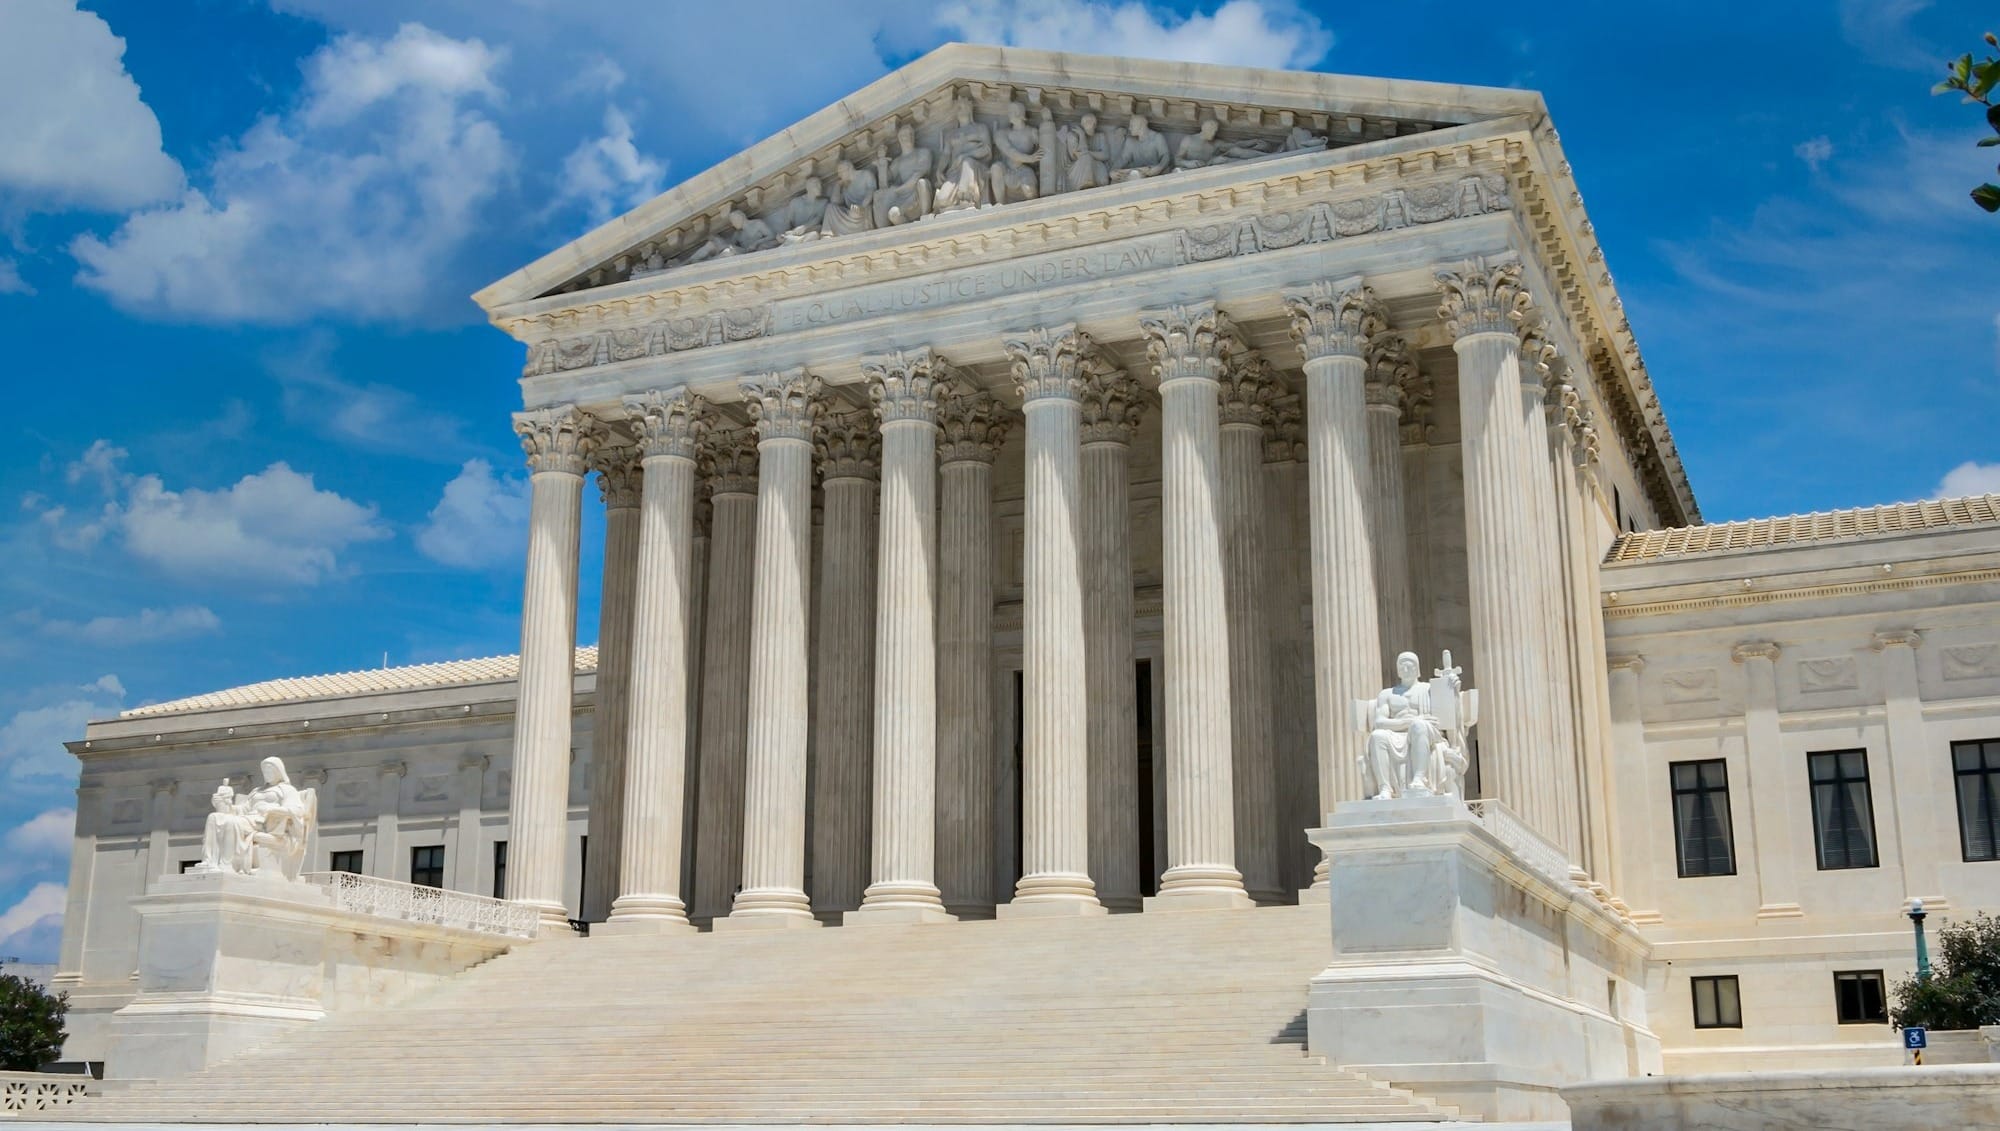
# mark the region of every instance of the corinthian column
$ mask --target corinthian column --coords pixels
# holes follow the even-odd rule
[[[1072,324],[1011,334],[1005,342],[1027,421],[1025,484],[1023,609],[1023,874],[1013,902],[998,910],[1002,916],[1033,914],[1103,914],[1088,871],[1086,695],[1078,504],[1080,353],[1089,341]]]
[[[1359,277],[1318,283],[1303,292],[1284,296],[1292,317],[1292,336],[1301,346],[1306,392],[1314,687],[1320,820],[1340,802],[1363,796],[1357,762],[1364,738],[1352,723],[1350,703],[1380,689],[1382,677],[1373,541],[1369,516],[1374,487],[1369,461],[1365,401],[1366,345],[1385,325],[1382,307]],[[1328,863],[1322,858],[1315,867],[1313,889],[1325,890]]]
[[[1530,515],[1530,536],[1541,551],[1523,564],[1534,570],[1534,596],[1539,609],[1536,619],[1540,627],[1547,701],[1539,737],[1543,778],[1552,786],[1543,796],[1553,804],[1542,829],[1567,851],[1571,861],[1583,860],[1575,691],[1571,667],[1573,633],[1570,613],[1562,591],[1562,538],[1556,500],[1556,471],[1549,442],[1545,390],[1558,354],[1549,320],[1537,314],[1525,320],[1519,340],[1522,401],[1524,496]]]
[[[813,689],[814,762],[812,903],[816,914],[830,922],[860,906],[868,875],[870,751],[874,715],[871,684],[874,638],[876,478],[881,443],[870,413],[859,410],[826,416],[820,435],[823,511],[819,601],[815,601],[817,665]]]
[[[598,846],[598,860],[587,869],[579,914],[585,922],[603,923],[620,889],[623,804],[625,793],[634,596],[639,566],[640,453],[635,447],[621,444],[601,446],[591,464],[597,473],[606,515],[592,745],[588,826],[591,843]]]
[[[1222,518],[1225,594],[1228,611],[1228,656],[1236,859],[1250,897],[1262,905],[1282,901],[1272,666],[1273,644],[1263,625],[1268,582],[1264,574],[1269,552],[1266,534],[1264,428],[1273,404],[1284,392],[1264,360],[1245,348],[1232,350],[1222,386],[1220,446],[1220,511]]]
[[[1081,361],[1086,378],[1081,401],[1081,528],[1088,726],[1090,872],[1103,905],[1114,911],[1139,910],[1141,897],[1135,660],[1133,640],[1134,596],[1131,562],[1129,448],[1146,406],[1138,381],[1094,355]]]
[[[709,921],[727,915],[741,876],[753,563],[755,548],[758,455],[756,429],[745,427],[715,432],[702,450],[703,469],[710,491],[710,529],[699,726],[700,760],[694,860],[695,919]]]
[[[1313,642],[1308,594],[1307,499],[1308,489],[1303,405],[1297,394],[1285,393],[1270,402],[1264,438],[1264,470],[1267,496],[1265,572],[1266,584],[1265,623],[1273,659],[1273,704],[1282,881],[1288,892],[1309,888],[1319,852],[1303,832],[1322,824],[1314,719]]]
[[[1467,532],[1467,557],[1474,666],[1481,697],[1479,749],[1481,790],[1547,831],[1541,792],[1548,786],[1536,779],[1538,714],[1546,710],[1546,681],[1532,572],[1525,563],[1547,549],[1531,544],[1524,488],[1528,438],[1523,427],[1517,322],[1528,295],[1521,289],[1519,262],[1477,260],[1436,273],[1443,300],[1440,313],[1453,337],[1458,366]]]
[[[717,929],[818,926],[803,886],[804,878],[808,716],[809,711],[807,618],[810,610],[811,488],[814,427],[818,416],[819,380],[800,368],[743,383],[744,392],[759,433],[759,492],[751,628],[742,886],[726,919],[716,921]]]
[[[1369,461],[1372,489],[1368,511],[1376,590],[1380,613],[1378,624],[1382,671],[1393,672],[1395,654],[1417,648],[1410,583],[1401,434],[1406,389],[1416,378],[1415,361],[1402,337],[1392,331],[1376,335],[1367,345],[1367,383],[1365,389]]]
[[[511,775],[508,898],[537,907],[545,930],[567,930],[568,913],[563,897],[575,655],[575,623],[582,478],[586,464],[601,440],[599,424],[570,405],[515,414],[513,422],[531,467],[530,530],[522,611],[522,639]]]
[[[622,796],[624,837],[615,842],[619,892],[600,933],[662,933],[690,928],[680,886],[688,721],[688,599],[693,563],[693,489],[697,443],[704,426],[702,401],[681,390],[651,393],[626,402],[642,462],[643,500],[637,537],[637,579],[632,596],[630,694],[625,710],[629,725]]]
[[[860,909],[846,917],[848,922],[931,922],[948,920],[935,879],[937,692],[935,601],[938,401],[954,374],[943,357],[922,349],[863,359],[862,366],[882,426],[883,480],[874,682],[875,721],[871,879]]]
[[[1219,515],[1219,386],[1231,327],[1225,315],[1205,303],[1148,312],[1140,320],[1162,400],[1162,551],[1167,792],[1167,861],[1155,907],[1249,906],[1235,858],[1229,629]]]
[[[951,395],[941,404],[938,655],[939,762],[937,776],[938,877],[945,909],[958,917],[989,917],[994,913],[993,680],[992,465],[1010,427],[998,404],[983,392]]]

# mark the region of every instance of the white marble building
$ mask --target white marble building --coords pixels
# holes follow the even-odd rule
[[[1671,1068],[1897,1062],[1879,991],[1909,969],[1908,898],[1949,914],[2000,907],[2000,517],[1988,498],[1705,527],[1554,129],[1531,92],[955,47],[937,51],[485,289],[477,300],[526,349],[519,431],[534,475],[521,656],[268,682],[124,712],[70,744],[83,766],[59,985],[73,997],[71,1059],[104,1059],[108,1015],[133,997],[136,895],[197,857],[212,784],[275,752],[319,793],[320,826],[309,864],[532,903],[550,932],[586,920],[592,935],[1265,906],[1327,898],[1326,864],[1306,834],[1363,789],[1350,702],[1385,685],[1398,652],[1451,653],[1482,697],[1469,795],[1501,802],[1568,860],[1569,879],[1653,946],[1643,1012]],[[575,625],[580,512],[606,506],[602,623]]]

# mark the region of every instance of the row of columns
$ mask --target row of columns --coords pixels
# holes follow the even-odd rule
[[[609,930],[679,928],[690,916],[680,884],[687,751],[694,488],[699,457],[712,495],[709,596],[703,658],[696,913],[724,927],[815,924],[813,905],[851,906],[863,876],[855,845],[870,846],[856,918],[929,919],[991,907],[991,460],[1008,425],[993,402],[962,387],[942,358],[924,349],[864,361],[875,420],[826,414],[816,378],[798,369],[742,383],[755,429],[711,427],[705,404],[682,389],[628,400],[637,450],[600,458],[605,433],[573,407],[517,415],[533,478],[509,892],[558,920],[568,714],[578,494],[585,465],[607,466],[606,507],[629,512],[606,538],[636,538],[634,579],[607,577],[599,675],[598,798],[623,796],[605,851],[619,860],[591,869],[598,900],[612,890]],[[1168,855],[1158,897],[1167,906],[1239,906],[1278,898],[1282,880],[1270,649],[1264,640],[1266,422],[1292,399],[1212,303],[1150,310],[1138,320],[1158,386],[1162,417],[1164,698]],[[1074,325],[1011,333],[1003,340],[1026,422],[1023,601],[1023,876],[1002,914],[1093,914],[1138,902],[1136,796],[1127,458],[1145,394]],[[1549,831],[1580,808],[1576,784],[1556,764],[1575,750],[1580,706],[1547,690],[1567,640],[1561,561],[1546,549],[1563,530],[1547,458],[1541,383],[1523,381],[1523,311],[1518,265],[1473,263],[1437,275],[1459,359],[1475,662],[1483,691],[1490,789]],[[1304,367],[1318,816],[1358,794],[1361,741],[1347,704],[1381,684],[1389,649],[1407,645],[1414,621],[1402,537],[1401,411],[1416,369],[1374,293],[1356,278],[1312,284],[1284,297]],[[814,442],[821,444],[827,543],[818,623],[809,633]],[[808,718],[816,725],[815,891],[805,892]],[[880,462],[880,529],[872,528],[875,454]],[[742,888],[720,901],[740,854]],[[936,840],[939,817],[966,835]]]

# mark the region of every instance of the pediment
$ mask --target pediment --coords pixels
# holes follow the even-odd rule
[[[973,208],[996,208],[1061,194],[1085,194],[1121,181],[1175,176],[1193,168],[1294,157],[1482,121],[1542,113],[1541,99],[1531,92],[1331,75],[1076,55],[948,44],[482,290],[474,298],[487,310],[726,260],[893,227]]]

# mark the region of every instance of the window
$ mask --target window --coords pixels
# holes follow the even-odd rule
[[[1865,749],[1809,753],[1809,762],[1815,835],[1819,870],[1877,867],[1875,836]]]
[[[1838,1019],[1839,1024],[1887,1024],[1887,1019],[1884,976],[1880,970],[1839,972],[1834,973]]]
[[[493,862],[493,885],[492,894],[494,898],[506,898],[508,842],[498,841],[494,843]]]
[[[1738,980],[1735,975],[1696,977],[1691,979],[1693,998],[1695,1029],[1742,1028]]]
[[[1672,763],[1670,767],[1679,876],[1691,877],[1735,874],[1733,843],[1725,761],[1720,759]]]
[[[359,850],[344,850],[330,853],[330,871],[363,874],[363,852]]]
[[[2000,739],[1956,742],[1952,746],[1963,860],[1970,862],[2000,860]]]
[[[410,882],[415,885],[439,888],[443,886],[444,870],[444,847],[440,845],[413,847],[411,851],[411,863]]]
[[[197,859],[180,861],[178,866],[180,874],[186,874],[202,862]]]

